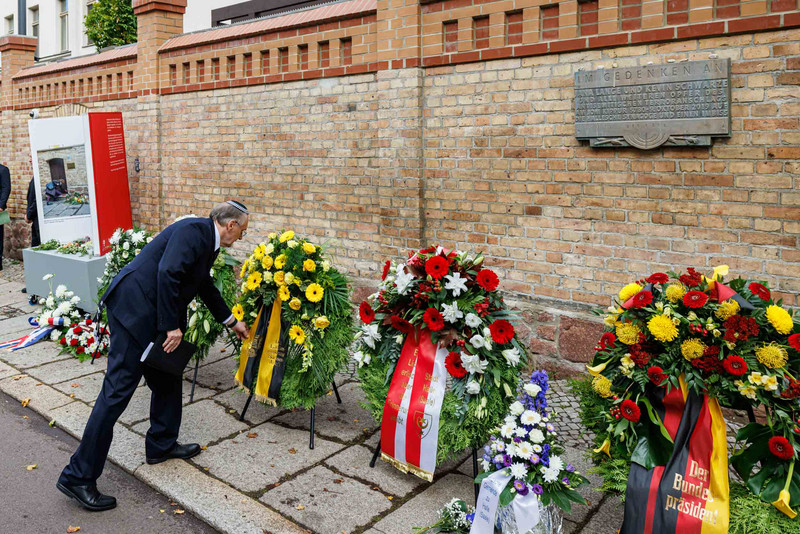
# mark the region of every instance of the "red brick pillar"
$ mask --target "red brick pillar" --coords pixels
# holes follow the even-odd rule
[[[134,13],[137,17],[138,54],[134,88],[138,91],[138,112],[135,124],[126,124],[127,130],[136,132],[138,138],[137,151],[141,170],[131,181],[135,193],[132,209],[135,223],[158,231],[164,226],[163,207],[163,184],[161,171],[163,152],[160,117],[159,76],[161,68],[158,50],[169,39],[183,33],[183,18],[188,0],[133,0]]]
[[[37,38],[24,36],[10,35],[0,38],[0,54],[2,57],[2,84],[0,94],[0,109],[4,110],[13,108],[14,98],[12,79],[20,70],[34,64],[34,59],[37,43]]]

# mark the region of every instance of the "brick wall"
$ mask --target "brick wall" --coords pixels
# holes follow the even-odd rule
[[[157,229],[183,213],[205,213],[219,200],[238,196],[254,211],[250,235],[236,250],[242,254],[269,231],[288,227],[332,246],[338,264],[358,282],[357,298],[370,292],[382,261],[428,243],[484,251],[521,317],[520,332],[543,363],[573,373],[590,355],[600,328],[587,311],[606,305],[622,284],[656,271],[729,264],[734,272],[768,280],[789,305],[800,306],[800,192],[800,28],[797,3],[724,0],[604,0],[543,3],[535,0],[402,2],[358,0],[202,33],[177,35],[185,0],[136,0],[140,43],[49,66],[33,66],[29,43],[0,42],[19,53],[3,57],[2,96],[0,161],[8,161],[15,182],[10,208],[19,221],[30,169],[26,151],[28,109],[40,106],[43,116],[82,112],[72,106],[123,111],[135,223]],[[709,58],[711,54],[732,59],[732,136],[709,147],[669,147],[646,151],[628,148],[594,149],[574,138],[573,78],[580,69],[610,68]],[[24,223],[17,223],[10,242],[17,249],[24,241]]]

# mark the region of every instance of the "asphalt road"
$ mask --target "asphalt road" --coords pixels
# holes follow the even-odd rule
[[[57,490],[55,484],[60,472],[77,446],[78,441],[58,427],[50,428],[46,420],[11,397],[0,392],[0,504],[0,533],[5,534],[59,534],[67,532],[68,526],[80,527],[79,534],[219,534],[217,531],[189,513],[175,514],[180,507],[172,504],[169,499],[113,464],[107,463],[103,474],[97,484],[100,490],[116,497],[118,502],[117,508],[103,512],[88,512]],[[37,468],[29,471],[26,467],[37,463]]]

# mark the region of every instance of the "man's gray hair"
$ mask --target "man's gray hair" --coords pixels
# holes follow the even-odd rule
[[[224,226],[226,224],[231,220],[234,220],[241,224],[243,224],[249,213],[244,205],[236,201],[227,201],[216,205],[211,211],[210,214],[211,219]]]

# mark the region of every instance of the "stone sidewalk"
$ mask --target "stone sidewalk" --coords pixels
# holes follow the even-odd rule
[[[194,399],[188,402],[193,368],[187,370],[184,386],[184,408],[180,442],[198,442],[207,449],[192,461],[174,460],[152,466],[144,463],[144,435],[148,429],[149,390],[142,384],[116,427],[109,459],[224,533],[238,534],[291,533],[309,532],[322,533],[411,534],[413,526],[424,526],[436,521],[436,511],[452,497],[473,501],[472,460],[466,452],[462,459],[439,467],[433,484],[401,473],[380,460],[374,469],[368,465],[379,437],[378,425],[358,403],[364,399],[352,369],[336,377],[343,404],[338,404],[331,391],[317,405],[315,449],[309,450],[309,412],[282,410],[252,403],[242,423],[238,418],[247,396],[234,387],[235,359],[222,347],[215,347],[200,367]],[[68,355],[59,355],[59,345],[46,341],[16,352],[0,351],[0,390],[19,400],[30,399],[29,406],[71,434],[80,437],[105,375],[105,359],[82,363]],[[590,488],[583,489],[591,506],[576,507],[565,518],[565,533],[614,534],[621,523],[622,510],[616,498],[606,497]],[[26,320],[34,311],[20,292],[22,286],[12,267],[0,275],[0,341],[16,338],[31,330]],[[584,472],[588,466],[582,458],[589,439],[581,434],[576,401],[570,398],[566,383],[555,382],[550,402],[558,411],[558,427],[566,444],[567,458]],[[101,477],[99,488],[113,494],[113,488],[104,487]]]

